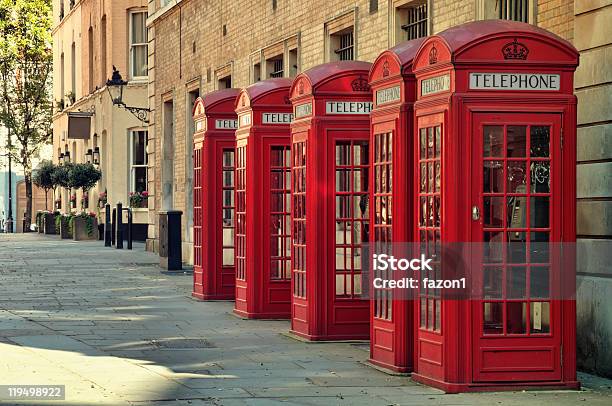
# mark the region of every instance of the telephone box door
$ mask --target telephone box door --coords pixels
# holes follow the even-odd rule
[[[334,161],[328,164],[328,178],[333,186],[333,204],[336,209],[328,213],[331,217],[327,223],[333,225],[334,241],[334,256],[330,260],[329,268],[335,271],[328,273],[327,286],[334,287],[328,290],[328,301],[335,304],[334,311],[330,312],[330,332],[337,335],[344,334],[358,334],[368,330],[369,314],[369,302],[361,299],[362,271],[361,244],[369,241],[369,203],[368,199],[369,153],[369,135],[368,131],[350,130],[328,131],[328,151],[336,151],[327,158]]]
[[[484,246],[472,247],[475,274],[474,281],[482,294],[473,303],[474,340],[473,373],[475,382],[552,381],[561,379],[561,309],[559,297],[560,266],[558,252],[551,243],[561,241],[561,198],[563,191],[563,175],[561,171],[561,114],[476,113],[473,120],[472,161],[472,242],[482,242]]]

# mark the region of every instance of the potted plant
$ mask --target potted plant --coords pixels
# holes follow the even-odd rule
[[[63,98],[59,100],[55,100],[55,105],[57,113],[61,113],[65,108],[65,101]]]
[[[42,229],[44,234],[56,234],[56,217],[60,214],[58,210],[53,212],[49,211],[43,211],[42,214],[42,219],[41,223]]]
[[[69,174],[72,166],[71,162],[66,164],[63,164],[56,166],[52,175],[53,181],[57,188],[58,186],[64,188],[69,189]],[[62,201],[60,196],[60,198],[56,199],[56,208],[60,210]]]
[[[148,191],[143,191],[139,192],[130,192],[129,197],[129,206],[132,208],[144,208],[148,207],[148,195],[149,197]]]
[[[81,189],[83,193],[84,198],[88,199],[88,191],[101,179],[101,171],[95,168],[93,164],[89,163],[78,163],[72,165],[69,171],[69,187],[73,189]],[[75,194],[74,201],[76,205],[76,196]]]
[[[98,182],[101,177],[101,172],[90,163],[78,163],[72,165],[69,172],[69,186],[73,189],[81,189],[84,197],[82,201],[82,209],[88,202],[88,191]],[[71,219],[70,227],[72,231],[72,236],[74,240],[98,239],[98,231],[96,214],[92,212],[88,213],[84,211],[77,215],[74,215]],[[74,199],[76,205],[76,195]]]
[[[55,230],[56,234],[60,235],[61,233],[61,226],[62,220],[64,216],[61,214],[60,214],[58,210],[56,217],[55,215]]]
[[[71,213],[67,213],[69,214],[64,214],[60,216],[60,235],[61,239],[68,239],[72,238],[72,231],[70,226],[71,220],[74,215]]]
[[[87,240],[98,240],[98,227],[96,215],[94,212],[86,212],[84,211],[79,214],[71,216],[69,223],[69,227],[72,233],[72,237],[74,241]]]
[[[44,190],[45,194],[45,210],[49,210],[48,205],[48,194],[49,190],[55,189],[56,185],[53,175],[56,169],[56,165],[55,165],[50,161],[44,159],[34,171],[32,177],[32,181],[35,185]]]
[[[76,100],[76,96],[74,92],[72,91],[70,91],[65,95],[69,102],[68,106],[74,104]]]
[[[55,220],[56,212],[49,211],[48,202],[48,192],[55,189],[57,185],[54,175],[57,167],[51,161],[45,160],[40,163],[40,164],[33,173],[32,182],[37,186],[45,191],[45,211],[42,212],[40,221],[37,222],[39,232],[46,234],[55,234]]]
[[[39,233],[43,233],[44,229],[43,228],[43,221],[44,211],[38,210],[40,211],[37,211],[35,220],[36,226],[36,231]]]

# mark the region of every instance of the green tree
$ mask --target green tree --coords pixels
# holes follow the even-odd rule
[[[56,166],[52,176],[53,181],[57,187],[58,186],[66,188],[70,188],[70,171],[73,164],[72,163],[68,163],[62,165]]]
[[[42,146],[49,143],[52,138],[52,60],[51,33],[52,15],[51,0],[0,0],[0,123],[8,129],[9,139],[6,148],[12,159],[23,168],[26,188],[26,223],[24,227],[29,229],[32,215],[32,162],[38,155]]]
[[[54,180],[53,175],[56,169],[56,167],[51,161],[45,160],[33,171],[32,180],[35,185],[45,190],[45,209],[48,210],[48,191],[52,189],[54,190],[57,185]]]
[[[77,189],[81,188],[83,193],[87,192],[90,189],[100,180],[102,175],[100,170],[96,169],[92,163],[76,163],[71,166],[69,172],[69,180],[68,184],[70,188]]]

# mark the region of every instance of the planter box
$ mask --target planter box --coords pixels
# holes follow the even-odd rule
[[[79,217],[75,217],[73,221],[73,241],[88,240],[98,240],[98,226],[97,219],[93,219],[91,234],[88,233],[86,219]]]
[[[63,216],[62,216],[60,228],[60,235],[62,239],[68,239],[72,238],[72,235],[69,228],[69,222],[67,217]]]
[[[44,219],[43,221],[44,216],[38,216],[37,214],[36,219],[37,233],[43,233],[44,231]]]
[[[44,234],[56,234],[56,228],[55,219],[56,215],[52,213],[48,213],[48,214],[43,215],[43,224]]]

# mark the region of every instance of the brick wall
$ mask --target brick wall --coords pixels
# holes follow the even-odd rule
[[[354,1],[338,0],[332,9],[326,1],[311,2],[307,7],[300,1],[278,1],[277,10],[272,10],[272,1],[260,2],[258,7],[248,8],[254,3],[245,1],[223,2],[211,2],[200,0],[172,1],[169,7],[160,10],[157,3],[152,0],[149,4],[150,22],[149,39],[150,43],[149,102],[153,111],[149,134],[154,148],[150,148],[149,190],[156,196],[148,203],[151,210],[148,249],[156,250],[157,221],[155,212],[162,207],[162,165],[160,161],[163,138],[163,103],[171,98],[174,109],[173,135],[174,143],[174,161],[173,208],[185,211],[192,209],[185,207],[186,193],[186,179],[191,170],[185,167],[185,156],[190,153],[185,142],[185,134],[188,116],[192,110],[186,105],[188,86],[198,81],[201,95],[216,89],[215,69],[231,62],[232,87],[242,87],[250,85],[251,55],[257,51],[297,35],[299,47],[298,61],[299,69],[304,70],[324,62],[325,24],[337,18],[353,18],[356,29],[356,59],[373,61],[379,53],[389,47],[387,24],[388,18],[388,8],[385,1],[380,1],[377,12],[370,13],[368,0]],[[183,254],[189,257],[189,240]],[[211,71],[211,81],[207,79],[207,70]],[[223,36],[223,24],[227,34]]]
[[[148,249],[156,250],[155,242],[157,233],[156,212],[162,205],[162,178],[163,102],[171,98],[174,107],[173,124],[173,208],[187,212],[185,187],[191,169],[185,167],[185,157],[191,153],[185,141],[185,132],[190,109],[186,104],[188,87],[198,82],[201,95],[216,89],[215,69],[231,64],[232,87],[244,87],[251,83],[251,65],[256,52],[297,35],[299,48],[298,63],[300,72],[323,62],[327,59],[326,27],[332,27],[337,20],[353,19],[355,28],[356,59],[373,61],[379,53],[392,46],[393,18],[394,7],[410,4],[411,0],[379,0],[377,10],[370,13],[370,0],[336,0],[333,5],[323,0],[304,1],[290,0],[278,1],[276,11],[272,7],[272,1],[253,2],[244,0],[230,1],[170,0],[164,9],[159,9],[159,1],[149,0],[149,55],[149,104],[153,111],[150,124],[149,187],[155,199],[149,199],[150,223]],[[479,7],[495,7],[495,0],[464,1],[442,0],[426,0],[429,7],[429,25],[433,34],[455,25],[471,21],[477,18]],[[536,4],[532,4],[532,15],[538,24],[568,39],[573,38],[573,0],[541,0]],[[190,258],[190,237],[184,237],[184,257]],[[189,236],[188,230],[183,230],[183,236]],[[209,81],[206,74],[210,69],[211,74]],[[223,25],[227,32],[223,36]]]
[[[537,6],[537,21],[538,25],[554,33],[567,40],[572,41],[574,37],[574,2],[565,0],[539,0]]]

